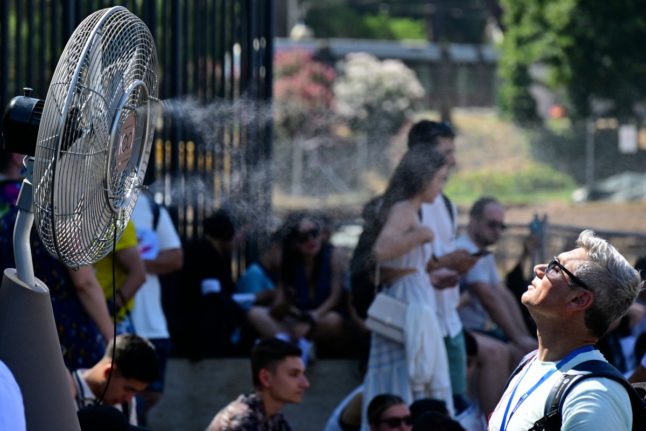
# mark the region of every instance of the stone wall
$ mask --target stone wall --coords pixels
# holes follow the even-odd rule
[[[166,375],[166,388],[163,398],[150,414],[148,425],[152,431],[203,431],[217,411],[234,399],[241,393],[252,391],[250,364],[248,359],[212,359],[194,362],[183,359],[170,359]],[[361,382],[356,360],[319,360],[310,366],[307,373],[311,386],[302,404],[287,406],[284,411],[295,431],[321,431],[327,419],[338,403]]]

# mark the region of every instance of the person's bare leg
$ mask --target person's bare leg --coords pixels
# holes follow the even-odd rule
[[[315,332],[315,338],[327,341],[337,338],[342,336],[342,329],[343,319],[339,313],[332,311],[330,311],[320,318],[317,323]]]
[[[279,323],[272,318],[270,314],[270,310],[268,307],[254,306],[249,311],[247,314],[247,318],[250,324],[262,338],[275,337],[281,330]]]
[[[505,343],[488,336],[474,332],[471,333],[477,341],[478,347],[477,363],[478,373],[477,392],[481,410],[486,417],[493,411],[502,395],[506,381],[509,375],[510,361],[510,355],[509,348]]]

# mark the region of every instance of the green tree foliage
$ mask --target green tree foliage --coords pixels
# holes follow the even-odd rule
[[[528,72],[530,65],[541,64],[547,66],[547,78],[545,84],[555,90],[563,90],[567,96],[571,114],[576,118],[588,117],[593,99],[612,101],[612,114],[622,118],[634,117],[634,104],[643,100],[646,90],[646,11],[643,0],[543,0],[539,1],[515,0],[502,0],[506,30],[502,48],[503,56],[500,66],[501,85],[500,98],[501,108],[518,122],[535,120],[527,88],[531,83]]]
[[[342,38],[401,40],[426,40],[426,22],[422,16],[415,18],[411,17],[395,16],[386,11],[378,11],[366,13],[339,2],[315,2],[309,9],[304,21],[311,27],[316,37],[321,38],[329,38],[333,37]]]

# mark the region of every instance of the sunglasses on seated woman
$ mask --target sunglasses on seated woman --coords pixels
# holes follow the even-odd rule
[[[390,428],[395,428],[400,427],[402,423],[411,426],[413,422],[412,416],[408,415],[403,417],[393,417],[382,419],[378,422],[378,425],[385,424]]]
[[[305,231],[301,231],[297,232],[296,236],[296,240],[300,242],[306,242],[310,240],[310,239],[314,239],[318,237],[320,234],[320,228],[316,227],[310,229]]]

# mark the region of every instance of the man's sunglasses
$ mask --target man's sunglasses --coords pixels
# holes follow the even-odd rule
[[[386,426],[393,429],[401,426],[402,424],[403,423],[409,426],[413,424],[413,421],[412,416],[408,415],[409,416],[399,417],[394,417],[383,419],[378,422],[378,424],[386,424]]]
[[[487,222],[487,227],[491,229],[496,229],[505,230],[507,227],[507,225],[501,222],[493,220],[491,220]]]
[[[547,274],[551,271],[556,267],[562,270],[568,276],[572,283],[576,284],[585,289],[590,291],[591,289],[581,279],[576,276],[564,266],[559,262],[555,255],[552,260],[548,263],[546,269],[545,274]]]
[[[455,132],[452,126],[447,122],[435,122],[432,129],[426,138],[429,142],[433,142],[436,138],[441,137],[447,137],[451,138],[455,137]]]
[[[320,235],[320,228],[316,227],[310,229],[305,231],[301,231],[297,232],[296,236],[296,240],[303,243],[316,238]]]

